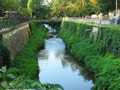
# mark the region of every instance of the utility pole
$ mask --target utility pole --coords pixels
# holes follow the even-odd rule
[[[86,1],[82,0],[82,6],[84,7],[85,2]]]
[[[116,1],[116,26],[117,24],[118,16],[118,12],[117,5],[117,3],[118,5],[117,0]]]
[[[118,13],[118,8],[117,7],[118,5],[117,0],[116,1],[116,17]]]

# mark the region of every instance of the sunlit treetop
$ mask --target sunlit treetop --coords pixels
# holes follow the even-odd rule
[[[96,0],[91,0],[89,1],[93,4],[96,4]]]
[[[69,1],[67,4],[66,9],[71,9],[69,8],[77,9],[77,8],[76,4],[73,3]]]

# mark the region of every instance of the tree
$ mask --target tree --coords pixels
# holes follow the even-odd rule
[[[87,3],[84,8],[85,8],[85,13],[84,11],[85,15],[90,15],[94,13],[95,13],[95,8],[91,3]]]
[[[5,11],[14,10],[14,11],[18,10],[18,9],[20,5],[20,4],[19,0],[0,0],[0,15],[3,16],[3,14]]]
[[[21,4],[21,5],[23,8],[27,8],[27,6],[28,0],[20,0]]]
[[[28,10],[28,12],[29,12],[31,17],[35,16],[36,12],[37,9],[38,11],[38,7],[39,9],[42,5],[42,1],[44,0],[28,0],[27,6]]]
[[[95,0],[90,0],[90,3],[94,5],[95,5],[97,1]]]
[[[50,5],[52,12],[52,16],[82,16],[89,15],[95,13],[96,9],[95,11],[96,7],[96,0],[63,0],[65,1],[61,0],[52,0],[52,3],[51,1]]]
[[[63,0],[52,0],[50,4],[50,7],[52,11],[51,14],[53,16],[60,16],[60,14],[62,14],[65,9],[66,0],[62,1]]]
[[[61,0],[52,0],[50,4],[50,7],[52,11],[51,14],[53,16],[76,16],[78,14],[78,10],[81,5],[81,0],[63,0],[65,1]],[[74,14],[73,15],[73,13],[74,13]]]
[[[20,2],[16,0],[4,0],[3,2],[3,6],[5,10],[13,10],[18,9],[18,8],[20,4]]]
[[[107,12],[111,11],[115,10],[116,0],[108,0],[110,1],[102,0],[97,0],[97,4],[99,7],[101,12],[105,13],[109,13]],[[118,0],[118,6],[120,9],[120,0]]]
[[[35,13],[35,18],[38,19],[47,19],[51,16],[50,13],[51,11],[49,7],[45,5],[41,6],[43,7],[38,8],[33,12],[35,12],[34,15]]]

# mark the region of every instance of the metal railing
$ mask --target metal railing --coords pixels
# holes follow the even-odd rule
[[[64,17],[63,20],[68,21],[74,21],[80,23],[80,22],[85,23],[90,23],[99,24],[110,25],[110,20],[101,20],[101,21],[98,19],[90,19],[77,17]]]
[[[3,17],[0,19],[0,31],[5,30],[9,28],[11,28],[20,24],[29,20],[29,18],[27,17],[22,16],[18,15],[14,15],[14,18],[13,16]]]

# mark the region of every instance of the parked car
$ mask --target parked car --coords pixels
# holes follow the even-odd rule
[[[110,20],[110,24],[120,24],[120,16],[115,16],[111,19]]]
[[[117,24],[120,24],[120,15],[117,21]]]

